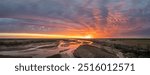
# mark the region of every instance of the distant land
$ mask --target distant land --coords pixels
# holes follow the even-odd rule
[[[0,39],[0,58],[149,58],[150,56],[150,39],[148,38],[105,38],[87,39],[9,39],[4,38]]]

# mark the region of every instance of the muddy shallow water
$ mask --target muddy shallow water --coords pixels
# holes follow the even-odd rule
[[[74,57],[73,53],[75,49],[79,47],[79,46],[84,44],[85,41],[88,45],[89,44],[92,42],[88,42],[83,40],[67,40],[69,41],[61,40],[58,40],[51,42],[52,41],[48,42],[44,43],[46,42],[32,43],[30,43],[25,45],[7,46],[8,45],[2,46],[0,48],[0,55],[16,56],[29,57],[47,57],[57,54],[61,54],[63,58],[64,57]],[[15,44],[15,41],[14,42]]]
[[[73,58],[77,57],[82,58],[108,58],[112,57],[123,58],[142,58],[144,57],[149,58],[150,56],[150,46],[149,44],[143,42],[147,40],[133,40],[131,41],[137,41],[135,43],[133,42],[133,45],[129,44],[128,46],[128,43],[130,43],[130,40],[113,40],[95,39],[97,40],[91,39],[86,39],[82,40],[76,39],[67,39],[49,40],[16,40],[18,39],[12,40],[8,40],[4,39],[6,40],[0,40],[0,58],[7,57],[17,58],[16,57],[22,58],[27,57],[32,58],[30,57],[37,58],[44,58],[48,57],[51,58],[52,57],[57,58],[55,57],[62,58]],[[137,44],[138,46],[135,45]]]

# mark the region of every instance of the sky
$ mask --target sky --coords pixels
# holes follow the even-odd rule
[[[113,37],[118,38],[126,38],[135,37],[146,38],[150,37],[150,0],[0,0],[0,38],[37,38],[35,37],[42,38],[42,37],[49,38],[80,38],[84,37],[91,38],[89,37],[100,38],[109,37],[109,38]]]

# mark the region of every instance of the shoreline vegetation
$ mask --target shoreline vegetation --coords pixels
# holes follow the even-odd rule
[[[82,42],[77,41],[78,39],[4,39],[0,39],[0,58],[35,58],[29,55],[28,57],[27,55],[25,56],[20,54],[16,55],[14,54],[13,56],[8,54],[14,51],[14,50],[19,52],[20,51],[29,52],[25,54],[28,54],[30,51],[34,53],[34,51],[37,50],[49,50],[53,49],[58,50],[56,49],[60,43],[60,41],[63,41],[64,44],[62,49],[65,48],[69,48],[63,50],[58,53],[51,54],[45,58],[66,58],[70,57],[70,54],[68,54],[66,53],[72,52],[73,56],[72,58],[150,58],[150,39],[146,38],[109,38],[110,39],[106,38],[107,39],[101,38],[103,39],[80,39],[78,40],[82,40],[83,42],[80,46],[75,46],[78,48],[72,48],[74,49],[73,51],[69,51],[70,48],[74,47],[74,45],[78,45]],[[93,42],[94,43],[90,44],[85,43],[86,40]],[[40,55],[40,52],[39,51],[40,56],[43,53],[43,57],[45,53],[44,54],[42,51]],[[33,49],[29,51],[28,50],[30,49]],[[65,57],[63,56],[64,54],[65,56]],[[2,53],[4,52],[5,54]],[[27,51],[25,51],[26,49]],[[84,43],[86,44],[83,44]],[[5,52],[6,51],[8,52]],[[35,52],[36,53],[37,51]]]

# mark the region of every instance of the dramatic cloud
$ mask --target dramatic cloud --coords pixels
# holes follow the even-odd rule
[[[150,0],[0,0],[0,33],[30,33],[51,34],[72,35],[82,35],[84,36],[90,34],[96,37],[150,37],[150,31],[149,33],[150,27]]]

